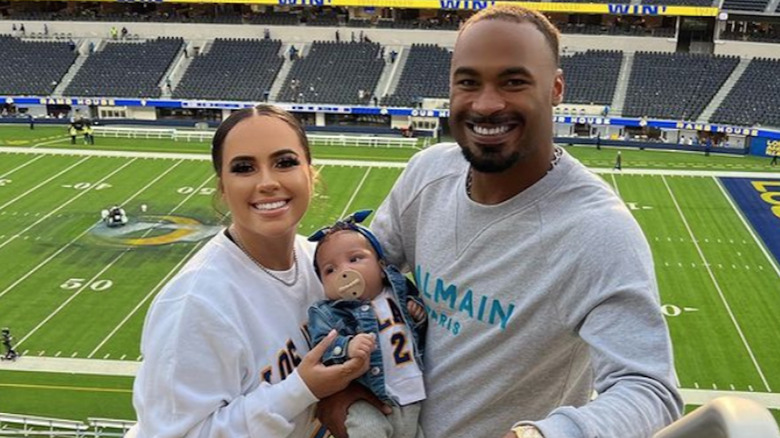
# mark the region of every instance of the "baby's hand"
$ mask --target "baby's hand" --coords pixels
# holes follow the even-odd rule
[[[348,349],[348,358],[359,358],[368,361],[372,351],[375,349],[376,340],[374,334],[361,333],[352,338],[349,342]]]
[[[409,313],[415,321],[415,322],[419,322],[425,319],[426,313],[424,307],[419,303],[411,299],[407,301],[407,308]]]

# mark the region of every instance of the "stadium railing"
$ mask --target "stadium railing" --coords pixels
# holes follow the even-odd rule
[[[120,138],[169,139],[176,141],[185,141],[210,142],[215,131],[193,130],[185,130],[157,128],[127,127],[97,126],[93,128],[94,136]],[[308,138],[311,143],[319,145],[346,146],[391,147],[397,147],[418,148],[418,142],[417,138],[331,135],[323,135],[309,134]]]
[[[137,422],[133,420],[122,420],[92,417],[88,417],[87,420],[90,426],[95,432],[97,436],[101,436],[101,432],[104,436],[106,431],[115,432],[111,435],[118,436],[125,435]]]
[[[698,408],[674,423],[655,434],[653,438],[780,438],[780,431],[777,423],[768,409],[755,401],[738,397],[726,396],[714,399]]]
[[[168,139],[174,139],[177,130],[173,129],[160,129],[140,128],[118,127],[111,127],[97,126],[93,128],[93,135],[103,137],[126,138]]]
[[[87,422],[72,420],[6,413],[0,413],[0,437],[22,436],[73,437],[122,437],[136,424],[136,420],[126,420],[91,417],[87,418]]]
[[[36,435],[63,436],[81,436],[88,431],[89,426],[83,422],[79,421],[24,415],[7,413],[0,413],[0,429],[2,435],[9,435],[17,432],[19,436]]]

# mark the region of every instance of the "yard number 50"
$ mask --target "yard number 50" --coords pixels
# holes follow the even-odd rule
[[[69,290],[79,289],[87,285],[92,291],[104,291],[112,287],[113,283],[111,280],[97,280],[87,284],[87,280],[83,278],[70,278],[60,285],[60,289]]]

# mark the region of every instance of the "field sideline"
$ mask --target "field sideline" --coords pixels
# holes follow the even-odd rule
[[[61,383],[35,364],[57,356],[81,358],[68,372],[88,372],[84,360],[97,366],[105,356],[120,365],[136,365],[139,327],[149,301],[164,280],[199,247],[201,240],[132,248],[114,245],[116,236],[95,235],[97,210],[120,200],[137,216],[139,203],[147,203],[157,216],[179,215],[197,220],[200,231],[219,226],[210,210],[213,182],[205,149],[178,154],[122,151],[123,146],[93,150],[72,149],[57,142],[39,147],[0,145],[0,263],[9,268],[0,281],[0,325],[10,325],[27,356],[15,363],[0,363],[0,380],[4,395],[4,411],[84,419],[84,409],[44,406],[33,401],[33,393],[61,394],[63,386],[113,389],[85,404],[103,412],[90,415],[132,418],[132,409],[128,406],[131,378],[85,376]],[[780,408],[780,339],[780,267],[765,242],[780,235],[780,225],[761,235],[722,184],[722,178],[739,178],[747,183],[776,181],[780,176],[760,158],[704,157],[687,153],[624,151],[624,171],[611,170],[614,149],[568,148],[618,191],[641,225],[653,249],[664,311],[672,334],[680,385],[690,404],[700,404],[704,398],[723,393],[752,396],[771,408]],[[315,145],[315,164],[320,167],[324,186],[302,226],[302,234],[360,207],[376,208],[402,169],[403,163],[369,151],[359,151],[371,161],[349,159],[349,155],[318,156]],[[146,229],[131,237],[148,239],[160,237],[159,230]],[[769,201],[755,210],[771,215]]]

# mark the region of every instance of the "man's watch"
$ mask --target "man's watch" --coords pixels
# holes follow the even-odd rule
[[[512,430],[518,438],[544,438],[540,431],[535,426],[529,425],[522,425],[512,429]]]

